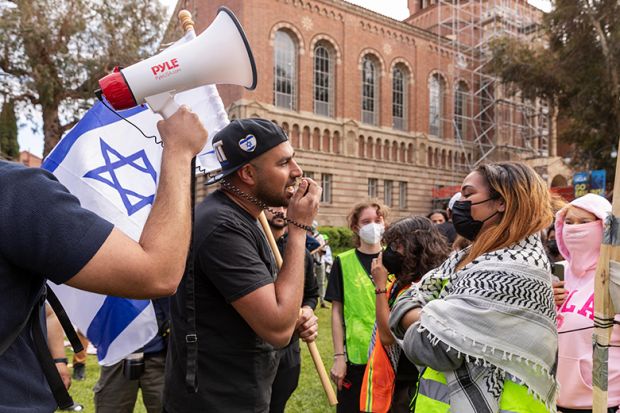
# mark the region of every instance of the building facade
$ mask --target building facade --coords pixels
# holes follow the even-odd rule
[[[253,92],[237,86],[219,85],[218,89],[231,118],[260,117],[272,120],[286,130],[296,151],[296,158],[306,174],[323,186],[323,198],[318,219],[321,225],[345,225],[347,212],[355,202],[369,198],[377,198],[392,207],[392,218],[427,213],[452,193],[444,188],[458,186],[472,166],[482,160],[536,158],[538,170],[548,175],[550,144],[541,149],[539,140],[533,150],[531,139],[513,139],[508,146],[500,138],[499,128],[486,136],[491,144],[503,149],[491,152],[479,136],[482,122],[476,114],[481,113],[485,102],[476,99],[475,94],[480,88],[481,78],[459,76],[459,61],[474,68],[478,62],[462,53],[451,34],[442,32],[442,22],[436,15],[441,2],[409,1],[412,16],[403,23],[341,0],[243,0],[205,1],[181,0],[176,10],[188,9],[195,18],[197,34],[205,29],[214,18],[220,5],[228,6],[238,17],[250,42],[257,65],[258,85]],[[177,38],[180,32],[169,30],[166,38]],[[199,185],[200,197],[208,190]]]

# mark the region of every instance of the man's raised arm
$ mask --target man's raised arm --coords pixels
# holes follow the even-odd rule
[[[138,243],[134,241],[116,228],[111,233],[98,251],[79,273],[67,281],[68,285],[84,290],[110,295],[137,298],[151,298],[174,294],[183,274],[191,235],[190,187],[191,179],[190,161],[204,147],[208,134],[196,115],[183,106],[172,117],[157,124],[158,128],[164,143],[160,176],[156,198]]]

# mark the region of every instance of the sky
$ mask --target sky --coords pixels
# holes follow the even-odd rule
[[[42,122],[39,112],[35,117],[36,127],[37,131],[33,132],[33,125],[23,117],[19,118],[20,127],[18,133],[18,141],[20,146],[20,150],[27,150],[41,157],[43,150],[43,139],[42,128],[39,126]],[[347,0],[348,2],[359,5],[366,8],[398,20],[404,20],[408,15],[407,0]],[[551,5],[548,0],[530,0],[530,3],[546,11],[550,11]],[[172,13],[178,0],[160,0],[163,5],[168,8],[168,12]]]

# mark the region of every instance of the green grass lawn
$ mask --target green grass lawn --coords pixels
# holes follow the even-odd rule
[[[286,412],[295,413],[312,413],[335,412],[335,408],[330,407],[306,345],[302,342],[302,368],[299,386],[287,404]],[[84,405],[86,412],[94,412],[93,389],[99,375],[99,368],[97,363],[96,356],[88,356],[87,367],[87,375],[85,381],[73,381],[70,392],[76,402]],[[317,341],[317,345],[328,373],[332,365],[331,323],[331,310],[318,308],[316,312],[319,319],[319,335]],[[141,400],[139,395],[134,412],[147,413]],[[71,350],[66,350],[70,361],[72,354]]]

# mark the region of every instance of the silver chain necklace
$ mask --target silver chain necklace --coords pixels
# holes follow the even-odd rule
[[[276,211],[271,208],[264,202],[260,200],[254,196],[246,193],[242,191],[238,188],[223,178],[220,183],[223,188],[232,194],[240,198],[242,198],[256,205],[262,210],[266,210],[270,212],[275,217],[282,219],[286,222],[294,225],[306,231],[313,232],[313,227],[299,223],[294,220],[290,219],[284,216],[284,212]]]

